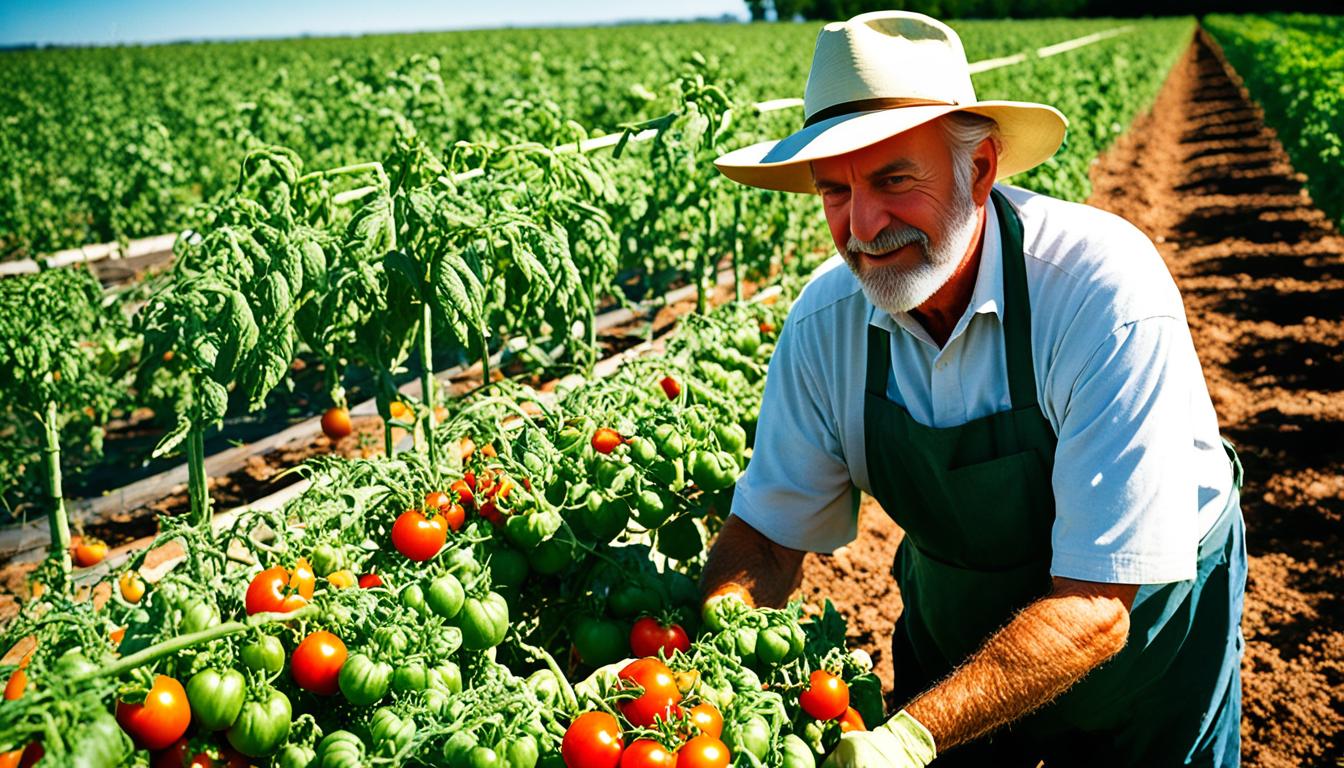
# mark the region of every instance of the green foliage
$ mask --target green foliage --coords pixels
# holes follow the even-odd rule
[[[1344,134],[1341,130],[1344,114],[1344,21],[1341,17],[1273,14],[1266,16],[1208,16],[1204,22],[1251,93],[1264,110],[1266,123],[1274,129],[1297,170],[1308,175],[1307,185],[1316,204],[1344,226]]]

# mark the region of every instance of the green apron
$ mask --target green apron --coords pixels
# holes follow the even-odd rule
[[[1057,438],[1038,405],[1030,344],[1031,322],[1020,221],[1006,198],[993,191],[1003,246],[1003,327],[1011,408],[955,427],[937,428],[923,425],[886,397],[891,358],[888,332],[869,326],[865,411],[865,444],[871,493],[906,533],[892,567],[905,605],[893,637],[896,694],[901,705],[946,675],[1025,605],[1049,593],[1054,502],[1051,478]],[[1201,545],[1197,580],[1141,587],[1131,611],[1131,630],[1127,648],[1049,706],[990,737],[953,750],[934,765],[1034,766],[1043,758],[1049,765],[1236,765],[1239,710],[1240,605],[1246,570],[1236,488],[1221,519]],[[1207,701],[1191,694],[1211,688]]]

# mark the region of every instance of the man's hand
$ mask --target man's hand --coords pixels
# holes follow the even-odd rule
[[[887,722],[871,731],[852,731],[844,735],[822,768],[923,768],[933,761],[937,754],[933,738],[927,729],[906,711],[902,710]]]
[[[783,607],[800,583],[805,553],[778,545],[739,518],[730,515],[718,535],[702,572],[701,593],[711,597],[725,585],[732,583],[748,596],[747,604],[766,607]]]

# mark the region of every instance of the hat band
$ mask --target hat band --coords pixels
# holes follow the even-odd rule
[[[956,102],[916,98],[894,97],[878,97],[844,102],[827,107],[806,118],[804,128],[810,127],[819,122],[843,115],[861,112],[915,106],[938,105],[955,105]]]

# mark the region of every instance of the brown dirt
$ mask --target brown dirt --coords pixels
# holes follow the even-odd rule
[[[1153,238],[1182,291],[1193,336],[1224,433],[1237,444],[1247,471],[1242,499],[1251,562],[1243,628],[1247,643],[1243,666],[1243,759],[1245,765],[1272,768],[1344,765],[1344,578],[1340,529],[1344,509],[1344,240],[1310,199],[1278,141],[1221,56],[1201,34],[1171,73],[1153,108],[1094,166],[1092,204],[1127,217]],[[829,595],[849,616],[851,641],[871,651],[886,684],[890,686],[890,626],[900,609],[900,597],[886,572],[901,531],[867,498],[860,516],[861,538],[831,558],[808,556],[803,593],[813,600]]]

